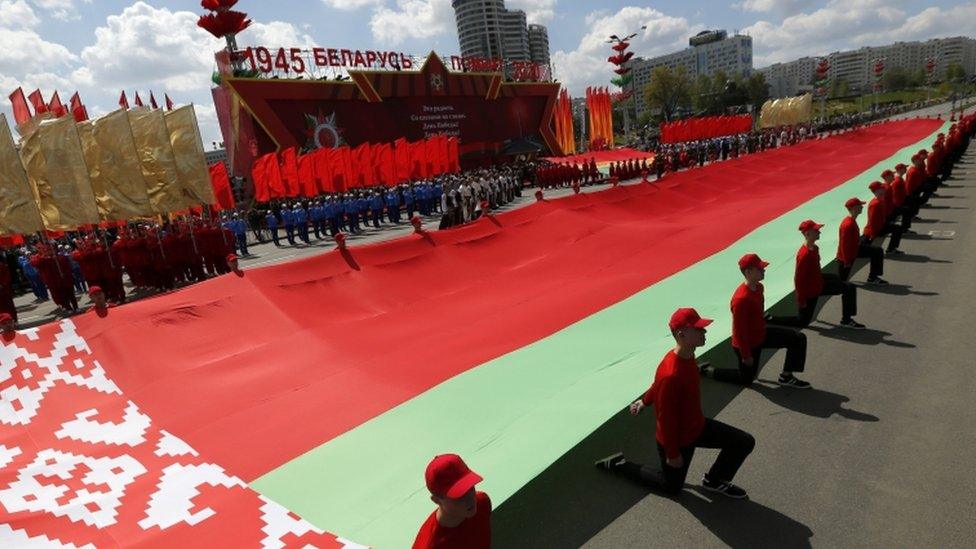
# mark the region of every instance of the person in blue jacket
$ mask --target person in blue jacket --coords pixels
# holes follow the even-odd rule
[[[49,300],[49,296],[48,291],[38,272],[30,263],[25,251],[21,251],[17,258],[18,263],[28,281],[35,296],[35,302],[43,302]]]
[[[399,202],[398,195],[395,189],[392,188],[387,190],[385,197],[385,202],[387,211],[387,215],[390,223],[400,224],[399,207],[400,207]]]
[[[296,203],[293,210],[293,215],[297,236],[306,244],[310,244],[308,221],[308,215],[307,213],[300,203]]]
[[[281,212],[282,221],[285,227],[286,233],[286,237],[290,245],[294,246],[295,242],[294,225],[295,223],[293,211],[286,202],[282,207]]]
[[[380,228],[380,223],[383,210],[383,199],[379,192],[374,190],[369,200],[370,210],[371,215],[374,228]]]
[[[406,186],[403,191],[403,200],[405,208],[405,215],[408,220],[412,217],[413,213],[415,210],[415,195],[413,190],[411,186]]]
[[[229,224],[229,227],[235,237],[235,241],[241,256],[249,256],[247,245],[247,225],[245,221],[239,217],[238,213],[234,213],[232,219]]]
[[[265,217],[266,225],[270,233],[275,246],[280,247],[280,244],[278,228],[279,225],[278,220],[273,211],[269,209]]]

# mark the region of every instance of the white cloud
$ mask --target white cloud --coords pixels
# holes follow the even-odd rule
[[[450,0],[397,0],[395,9],[380,7],[375,10],[370,20],[370,27],[374,38],[382,45],[394,46],[401,43],[407,38],[424,39],[449,31],[453,32],[455,24],[454,12]]]
[[[79,19],[75,0],[32,0],[32,2],[49,13],[56,19],[65,20]],[[85,3],[91,3],[91,0],[84,0]]]
[[[34,28],[40,21],[31,6],[24,0],[4,0],[0,2],[0,29],[21,28]]]
[[[0,74],[18,74],[28,67],[57,67],[67,65],[78,58],[61,44],[46,41],[33,30],[4,28],[0,27]]]
[[[209,86],[209,74],[214,63],[212,54],[221,46],[221,42],[196,26],[198,16],[190,12],[173,12],[165,8],[155,8],[140,1],[122,10],[121,14],[108,16],[104,25],[95,29],[96,42],[82,51],[85,74],[91,81],[116,89],[136,85],[156,85],[177,91],[205,88]]]
[[[607,42],[609,35],[632,32],[646,26],[632,42],[631,50],[638,56],[648,57],[676,51],[686,47],[688,37],[703,29],[701,25],[693,25],[686,18],[670,16],[651,8],[629,6],[611,14],[604,11],[593,12],[585,18],[589,30],[575,50],[569,52],[560,50],[552,54],[555,77],[575,95],[581,95],[586,86],[597,85],[608,85],[613,75],[612,68],[606,60],[612,52]]]
[[[332,8],[347,11],[356,10],[368,6],[382,5],[385,0],[322,0],[323,3]]]
[[[527,20],[529,24],[540,23],[544,23],[554,19],[557,0],[508,0],[505,5],[510,9],[520,9],[526,12]]]
[[[784,15],[791,15],[799,12],[813,4],[813,0],[745,0],[740,3],[732,4],[732,8],[750,12],[775,12]]]
[[[278,47],[312,47],[316,45],[314,40],[310,35],[301,32],[292,24],[279,21],[273,21],[268,23],[254,23],[237,38],[239,47],[255,46]]]

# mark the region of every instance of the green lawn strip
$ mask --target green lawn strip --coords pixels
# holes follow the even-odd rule
[[[837,245],[837,228],[845,213],[843,202],[850,196],[869,197],[867,186],[881,170],[909,160],[912,153],[930,142],[934,133],[851,180],[759,228],[721,252],[552,335],[457,376],[297,458],[254,481],[250,486],[320,527],[373,547],[407,547],[432,506],[423,482],[423,469],[434,454],[456,452],[486,478],[482,486],[497,506],[618,411],[648,385],[659,359],[673,343],[665,324],[676,307],[691,306],[716,320],[710,329],[712,345],[725,339],[731,328],[728,300],[741,279],[735,263],[743,253],[755,252],[771,263],[766,280],[767,305],[793,292],[794,257],[801,240],[796,226],[807,217],[827,224],[821,242],[823,261],[831,261]]]

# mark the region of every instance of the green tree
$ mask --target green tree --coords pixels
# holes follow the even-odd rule
[[[652,73],[650,83],[643,89],[644,101],[649,108],[660,110],[664,119],[670,121],[680,108],[687,108],[691,106],[691,100],[692,82],[684,67],[671,68],[664,66],[655,69]]]
[[[886,71],[883,77],[883,83],[886,91],[899,91],[909,87],[911,76],[907,69],[900,67],[896,67]]]
[[[769,98],[769,85],[766,83],[764,74],[755,72],[744,83],[747,91],[748,101],[753,107],[754,111],[758,111],[761,107]]]
[[[964,81],[966,77],[966,73],[964,69],[959,64],[953,63],[948,65],[946,69],[945,76],[945,80],[948,82],[959,82]]]

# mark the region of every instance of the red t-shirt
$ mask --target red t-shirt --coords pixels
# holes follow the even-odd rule
[[[905,179],[908,193],[914,193],[922,182],[925,176],[922,170],[913,165],[914,166],[909,167]]]
[[[895,207],[893,197],[892,183],[884,183],[884,194],[882,199],[885,209],[885,218],[889,218],[894,211]]]
[[[881,200],[876,197],[868,204],[868,221],[865,227],[863,234],[870,239],[873,240],[879,236],[885,227],[886,221],[886,217],[885,206]]]
[[[796,257],[795,282],[795,291],[797,300],[800,307],[806,306],[808,300],[819,296],[823,289],[824,281],[821,269],[819,251],[817,247],[811,250],[805,244],[800,247]]]
[[[733,295],[731,302],[731,308],[733,320],[732,333],[732,346],[739,351],[743,359],[752,358],[751,353],[752,349],[759,347],[766,337],[766,324],[764,316],[764,287],[759,283],[756,291],[750,290],[744,282],[737,289]]]
[[[857,257],[859,246],[859,236],[860,230],[858,224],[852,217],[849,216],[842,221],[839,230],[839,241],[837,258],[843,265],[847,267],[851,266]]]
[[[895,207],[900,207],[903,203],[906,197],[907,192],[904,180],[900,176],[896,176],[891,185],[892,201]]]
[[[658,366],[653,384],[642,397],[642,402],[647,406],[654,405],[656,417],[656,440],[664,447],[667,458],[677,458],[680,454],[680,448],[689,445],[697,439],[706,423],[701,409],[700,392],[700,376],[695,359],[682,359],[672,350],[667,353]]]
[[[453,529],[440,525],[436,516],[436,510],[431,514],[421,527],[413,544],[413,549],[489,549],[491,545],[491,529],[490,522],[492,507],[488,495],[482,492],[476,492],[477,510],[475,516],[467,519]]]

